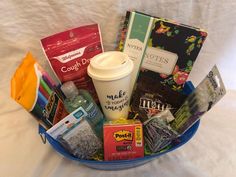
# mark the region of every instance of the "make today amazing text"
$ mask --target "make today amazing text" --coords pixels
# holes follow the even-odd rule
[[[128,96],[126,91],[121,90],[116,94],[112,95],[108,95],[106,96],[108,100],[106,102],[105,109],[114,111],[119,110],[117,111],[122,111],[123,108],[127,106],[128,106]]]

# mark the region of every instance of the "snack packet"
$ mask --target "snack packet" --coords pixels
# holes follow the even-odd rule
[[[20,65],[17,69],[11,80],[11,97],[17,102],[21,105],[29,112],[34,115],[42,126],[47,129],[58,122],[68,114],[65,109],[62,101],[55,91],[56,85],[46,72],[42,69],[30,53],[28,53]]]
[[[91,79],[87,74],[87,67],[89,64],[92,57],[98,54],[103,52],[100,30],[98,24],[93,24],[91,25],[83,26],[59,33],[53,35],[40,40],[46,56],[52,69],[62,84],[63,82],[69,81],[73,81],[78,88],[88,90],[93,97],[96,102],[98,101],[97,95]]]
[[[152,78],[148,77],[142,77],[141,81],[140,79],[140,84],[138,84],[136,89],[132,96],[131,107],[131,111],[136,114],[138,114],[138,118],[143,122],[147,121],[149,119],[160,112],[164,111],[165,110],[169,110],[173,113],[177,110],[175,109],[174,109],[172,105],[176,105],[176,106],[180,107],[182,103],[183,103],[187,96],[186,95],[181,93],[175,92],[169,88],[165,87],[159,83],[158,82],[154,82]],[[165,95],[171,95],[174,96],[168,99]]]

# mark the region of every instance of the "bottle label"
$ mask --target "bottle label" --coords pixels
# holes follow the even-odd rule
[[[86,110],[84,111],[86,111],[88,115],[87,116],[88,119],[87,119],[90,123],[95,124],[97,124],[99,121],[99,117],[98,113],[99,115],[99,110],[94,103],[90,103],[88,107],[84,109]]]

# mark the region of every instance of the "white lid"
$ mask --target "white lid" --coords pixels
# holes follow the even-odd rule
[[[87,70],[90,77],[97,80],[101,80],[106,81],[115,80],[119,79],[128,75],[132,72],[133,68],[133,61],[129,59],[128,55],[122,52],[116,51],[108,51],[110,52],[105,52],[97,55],[92,58],[89,65]]]
[[[70,98],[74,96],[78,95],[78,90],[77,88],[73,82],[74,81],[70,81],[63,83],[63,85],[61,87],[62,92],[65,94],[66,98]]]

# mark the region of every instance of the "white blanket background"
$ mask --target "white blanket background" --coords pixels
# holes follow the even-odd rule
[[[145,176],[180,177],[231,177],[236,175],[236,81],[235,77],[236,63],[235,43],[236,39],[236,0],[219,0],[215,1],[205,0],[132,0],[81,0],[77,1],[49,0],[42,0],[38,1],[30,0],[21,1],[15,0],[0,0],[0,7],[0,177],[62,177],[67,176],[71,177],[82,176],[111,176],[116,177],[120,176],[139,177]],[[43,37],[72,28],[91,23],[100,23],[105,50],[113,50],[116,43],[116,39],[122,17],[128,9],[140,11],[157,16],[172,19],[182,23],[200,27],[206,29],[209,34],[191,73],[190,78],[197,85],[215,63],[218,66],[227,88],[227,94],[210,112],[203,116],[200,127],[191,141],[179,149],[140,167],[119,171],[102,171],[94,170],[64,158],[58,154],[47,144],[43,145],[37,132],[37,122],[19,105],[10,98],[10,79],[19,64],[27,51],[31,51],[41,65],[49,72],[49,66],[42,51],[39,41]]]

